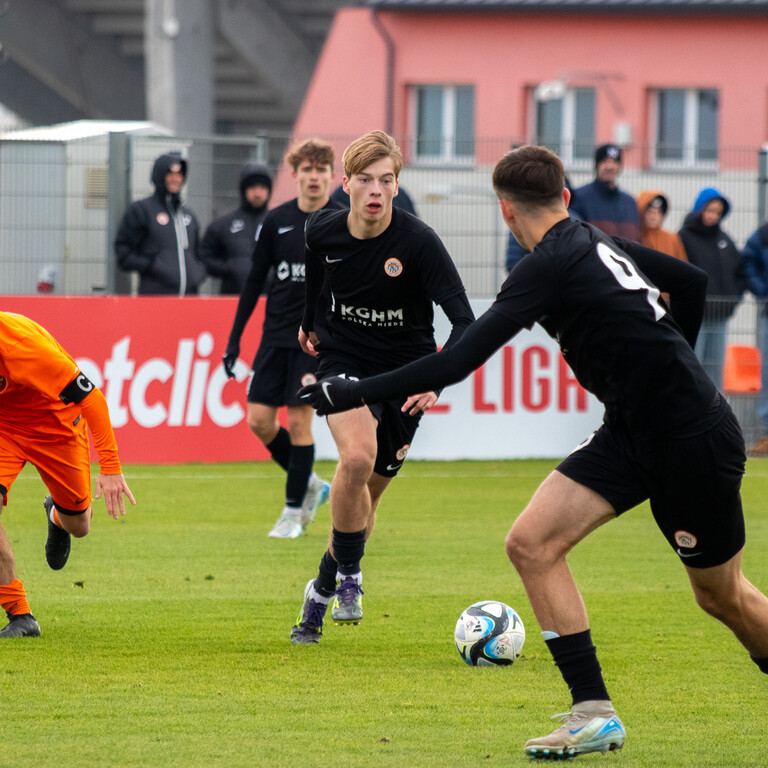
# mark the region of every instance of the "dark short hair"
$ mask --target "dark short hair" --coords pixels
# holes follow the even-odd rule
[[[562,200],[562,195],[565,184],[565,174],[562,162],[554,153],[544,147],[531,145],[524,145],[506,153],[496,165],[493,174],[493,186],[498,196],[510,199],[514,202],[536,207],[546,207]]]

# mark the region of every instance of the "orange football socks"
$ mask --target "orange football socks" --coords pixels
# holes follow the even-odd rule
[[[0,604],[5,611],[11,615],[19,615],[31,612],[30,607],[27,601],[24,587],[22,582],[15,578],[11,583],[4,585],[0,585]]]

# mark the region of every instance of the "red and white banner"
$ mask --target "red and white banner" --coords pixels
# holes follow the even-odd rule
[[[246,421],[246,394],[251,362],[259,342],[264,300],[259,303],[243,336],[236,380],[227,380],[221,361],[238,302],[234,297],[94,297],[0,296],[0,310],[22,313],[47,328],[76,359],[85,373],[106,395],[123,463],[179,463],[267,459],[268,454],[248,428]],[[539,328],[520,334],[465,381],[444,391],[439,403],[421,423],[410,457],[425,459],[557,457],[565,455],[599,425],[603,407],[579,387],[554,342]],[[315,418],[317,458],[336,458],[336,450],[324,420]],[[439,311],[436,320],[437,339],[444,341],[450,328]],[[490,302],[472,301],[474,313],[482,313]]]

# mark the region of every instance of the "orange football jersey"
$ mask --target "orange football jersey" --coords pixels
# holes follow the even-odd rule
[[[73,425],[81,415],[80,406],[62,403],[59,394],[80,373],[76,362],[44,328],[22,315],[0,312],[0,427],[19,435],[45,439],[46,435],[53,437],[72,434]]]

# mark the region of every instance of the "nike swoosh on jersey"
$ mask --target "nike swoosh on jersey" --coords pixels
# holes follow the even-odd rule
[[[289,226],[279,227],[277,231],[278,234],[284,234],[293,230],[295,228],[294,224]]]
[[[335,259],[331,259],[327,254],[326,257],[326,263],[330,264],[342,261],[342,259],[341,258]]]
[[[679,548],[676,551],[679,556],[685,558],[696,556],[702,553],[698,552],[686,553],[682,552]]]

